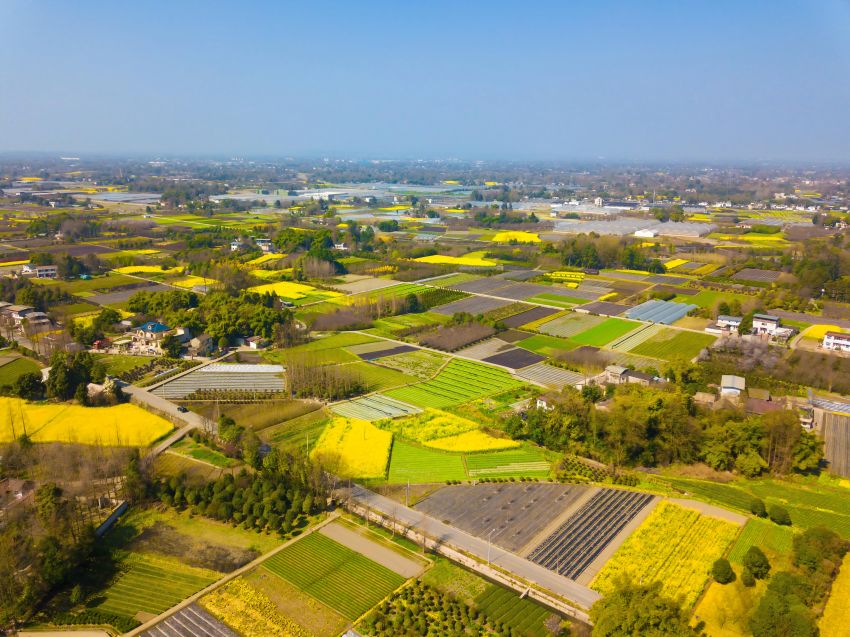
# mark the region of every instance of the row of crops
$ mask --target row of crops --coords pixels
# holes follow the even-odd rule
[[[387,568],[319,533],[312,533],[278,553],[264,563],[263,568],[294,585],[316,599],[332,608],[348,619],[355,620],[404,582],[404,578]]]
[[[440,408],[454,405],[484,396],[495,394],[522,385],[505,371],[491,367],[454,358],[434,379],[418,384],[387,392],[388,396],[417,406]]]

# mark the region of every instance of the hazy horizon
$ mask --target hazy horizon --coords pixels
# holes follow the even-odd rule
[[[151,3],[144,5],[9,1],[0,6],[0,153],[60,153],[113,156],[380,159],[394,160],[437,159],[602,163],[741,164],[845,164],[850,161],[850,53],[845,44],[850,28],[850,1],[718,3],[690,7],[671,2],[570,4],[553,2],[402,5],[384,2],[295,4]]]

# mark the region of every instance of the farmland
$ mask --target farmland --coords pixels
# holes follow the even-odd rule
[[[751,519],[747,523],[729,553],[729,561],[740,564],[749,547],[756,546],[768,552],[779,554],[790,554],[794,533],[790,528],[778,525],[770,521],[759,519]]]
[[[34,360],[24,357],[14,357],[4,361],[2,355],[0,355],[0,386],[14,384],[18,377],[26,373],[40,372],[40,367]]]
[[[800,481],[796,482],[769,480],[741,480],[726,484],[680,478],[664,477],[671,484],[692,494],[697,497],[726,507],[743,511],[749,511],[749,507],[754,497],[762,497],[768,505],[773,503],[782,505],[788,510],[795,528],[810,528],[820,525],[831,529],[846,539],[850,538],[850,518],[846,506],[847,489],[839,486],[831,486],[810,481]]]
[[[263,564],[263,568],[289,582],[321,602],[329,606],[350,620],[354,620],[403,583],[404,578],[385,567],[319,533],[311,533],[272,557]]]
[[[172,430],[171,423],[132,404],[124,404],[108,407],[85,407],[74,404],[27,403],[19,399],[0,397],[0,442],[8,442],[25,433],[35,442],[57,442],[122,446],[146,446]]]
[[[681,596],[685,607],[692,606],[703,589],[712,563],[724,554],[738,532],[738,527],[733,523],[704,515],[696,511],[662,501],[637,530],[624,542],[595,578],[591,587],[604,594],[614,589],[616,580],[624,574],[646,583],[659,581],[667,594],[674,597]]]
[[[220,577],[218,573],[204,569],[195,568],[174,560],[149,555],[133,554],[124,561],[125,569],[101,595],[103,601],[97,605],[98,609],[126,617],[133,617],[140,611],[156,615],[166,610]]]
[[[497,262],[486,258],[469,256],[462,257],[458,257],[443,255],[433,255],[418,258],[415,260],[424,263],[458,265],[463,266],[486,267],[491,267],[497,265]]]
[[[420,380],[427,380],[435,376],[442,366],[446,364],[448,358],[444,355],[426,350],[418,350],[416,351],[384,357],[380,361],[381,366],[395,369],[405,374],[415,377]]]
[[[368,478],[383,477],[386,473],[392,441],[392,433],[375,428],[369,421],[345,418],[336,416],[324,430],[312,454],[339,475],[346,477]]]
[[[544,624],[553,614],[547,609],[528,598],[520,598],[515,592],[490,583],[485,591],[475,598],[475,604],[490,621],[507,624],[522,635],[530,637],[547,637],[551,634]]]
[[[262,592],[249,584],[242,578],[238,578],[202,598],[200,603],[202,607],[229,626],[239,631],[240,634],[250,637],[264,635],[284,635],[288,637],[309,637],[309,633],[304,630],[289,618],[282,615],[275,604]]]
[[[289,451],[305,449],[308,442],[318,440],[330,419],[325,409],[319,409],[261,430],[259,434],[263,441]]]
[[[630,332],[640,325],[634,322],[615,318],[609,318],[603,322],[588,329],[572,336],[571,340],[581,345],[587,345],[600,347]]]
[[[394,441],[388,476],[388,483],[423,483],[442,482],[446,480],[463,480],[467,477],[462,455],[441,452],[398,440]]]
[[[717,339],[713,335],[688,331],[680,331],[672,329],[666,329],[651,338],[639,344],[630,350],[630,353],[666,360],[672,360],[678,358],[691,359],[697,356],[701,350],[709,346]]]
[[[513,476],[548,477],[550,466],[543,453],[536,447],[526,445],[519,449],[493,452],[470,454],[465,457],[470,478]]]
[[[504,371],[483,365],[453,358],[439,373],[434,379],[426,382],[387,392],[388,396],[423,407],[442,408],[516,387],[522,385]]]
[[[599,491],[534,550],[528,558],[570,579],[577,579],[590,567],[593,562],[612,541],[619,532],[652,501],[653,495],[609,489],[604,489]]]
[[[543,355],[554,357],[563,352],[573,350],[579,345],[571,340],[543,334],[538,334],[515,343],[518,346]]]
[[[819,625],[821,637],[840,637],[846,634],[847,628],[850,623],[850,604],[846,603],[850,595],[850,561],[845,557],[839,572],[833,584],[832,589]]]
[[[380,391],[419,382],[418,378],[407,375],[399,371],[367,362],[359,362],[344,366],[345,369],[351,371],[358,377],[362,379],[368,391]]]

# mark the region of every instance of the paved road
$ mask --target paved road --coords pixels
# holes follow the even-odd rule
[[[488,542],[484,539],[473,536],[427,515],[404,506],[388,498],[381,496],[356,484],[352,490],[352,499],[357,503],[380,512],[386,516],[395,518],[400,523],[414,527],[429,537],[487,561],[488,553]],[[534,583],[583,607],[588,610],[600,597],[598,593],[532,562],[491,544],[489,551],[492,564],[510,572],[527,581]]]
[[[126,385],[122,387],[123,392],[157,411],[167,414],[174,423],[183,423],[183,426],[179,428],[167,438],[162,441],[151,450],[150,457],[156,457],[195,428],[203,430],[212,422],[191,411],[184,413],[178,412],[178,406],[171,402],[144,389],[131,385]]]

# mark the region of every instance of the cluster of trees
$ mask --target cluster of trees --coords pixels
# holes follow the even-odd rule
[[[702,623],[692,628],[688,614],[683,610],[677,601],[664,595],[661,590],[662,586],[661,581],[643,586],[624,579],[618,585],[616,590],[595,603],[591,609],[590,616],[594,624],[592,632],[593,637],[616,637],[649,635],[671,637],[703,637],[704,633]]]
[[[582,234],[566,240],[561,243],[559,247],[562,263],[568,266],[598,269],[603,268],[621,268],[646,271],[652,273],[665,273],[666,269],[660,259],[651,252],[639,247],[632,241],[625,238]]]
[[[71,299],[70,295],[55,286],[48,286],[34,285],[29,279],[14,279],[3,277],[0,281],[0,300],[10,303],[32,306],[38,310],[46,312],[56,305],[66,302]]]
[[[324,510],[327,494],[319,467],[304,460],[296,461],[292,457],[274,450],[265,457],[258,472],[251,474],[244,470],[237,477],[227,473],[215,481],[200,485],[190,484],[183,476],[147,483],[135,480],[133,497],[139,499],[154,497],[166,505],[180,509],[188,508],[195,514],[241,525],[245,529],[286,533],[297,527],[305,516]],[[134,475],[141,475],[136,469]]]
[[[533,212],[529,214],[518,212],[508,212],[511,208],[510,203],[501,207],[496,215],[492,210],[486,209],[477,210],[473,218],[477,226],[491,227],[495,225],[518,224],[538,223],[539,219]]]
[[[42,597],[66,579],[77,566],[92,554],[95,537],[92,526],[82,524],[76,508],[55,483],[40,484],[35,493],[33,508],[5,520],[0,530],[0,626],[5,626],[28,617]]]
[[[749,624],[754,637],[772,637],[776,635],[790,635],[796,637],[814,637],[819,634],[815,609],[821,603],[829,592],[842,560],[848,549],[848,543],[831,530],[815,527],[795,536],[793,542],[792,562],[793,566],[790,570],[777,572],[770,577],[767,588],[751,618]],[[755,546],[745,555],[742,582],[746,585],[754,585],[754,579],[767,579],[770,572],[770,565],[764,554]]]
[[[338,366],[318,364],[308,356],[289,357],[286,362],[288,388],[292,396],[300,398],[316,398],[329,401],[345,399],[365,393],[368,387],[362,375],[349,369],[346,365]]]
[[[817,436],[801,429],[796,411],[771,412],[763,416],[748,416],[737,410],[703,412],[696,409],[687,393],[673,383],[662,386],[621,385],[616,387],[605,410],[597,409],[593,402],[602,397],[600,392],[580,392],[567,386],[557,398],[554,410],[532,410],[523,417],[515,414],[505,422],[505,431],[514,438],[527,439],[556,450],[565,450],[620,466],[654,466],[703,461],[716,470],[735,470],[749,478],[768,472],[779,475],[817,470],[823,457],[823,443]]]
[[[171,326],[184,326],[195,334],[206,333],[224,346],[238,335],[243,337],[256,335],[272,339],[276,332],[276,326],[285,326],[292,322],[292,313],[286,308],[280,306],[274,295],[243,292],[236,297],[220,291],[200,296],[192,292],[176,290],[163,292],[139,292],[130,298],[128,306],[131,311],[139,313],[150,319],[158,319]]]
[[[411,585],[403,588],[368,614],[364,621],[368,634],[377,637],[462,637],[484,635],[491,637],[519,637],[524,633],[506,623],[494,621],[477,608],[419,581],[414,581]],[[556,617],[555,628],[548,633],[554,635],[562,634]]]
[[[38,265],[56,265],[58,277],[67,280],[73,279],[81,275],[99,271],[101,265],[99,260],[95,254],[88,254],[82,259],[77,258],[66,253],[59,254],[47,253],[33,253],[30,258],[31,263]]]
[[[68,326],[70,334],[77,342],[86,346],[90,346],[97,340],[103,339],[106,333],[112,331],[112,327],[121,320],[121,316],[119,312],[111,308],[103,308],[97,316],[92,320],[90,324],[86,325],[81,322],[71,321]]]

